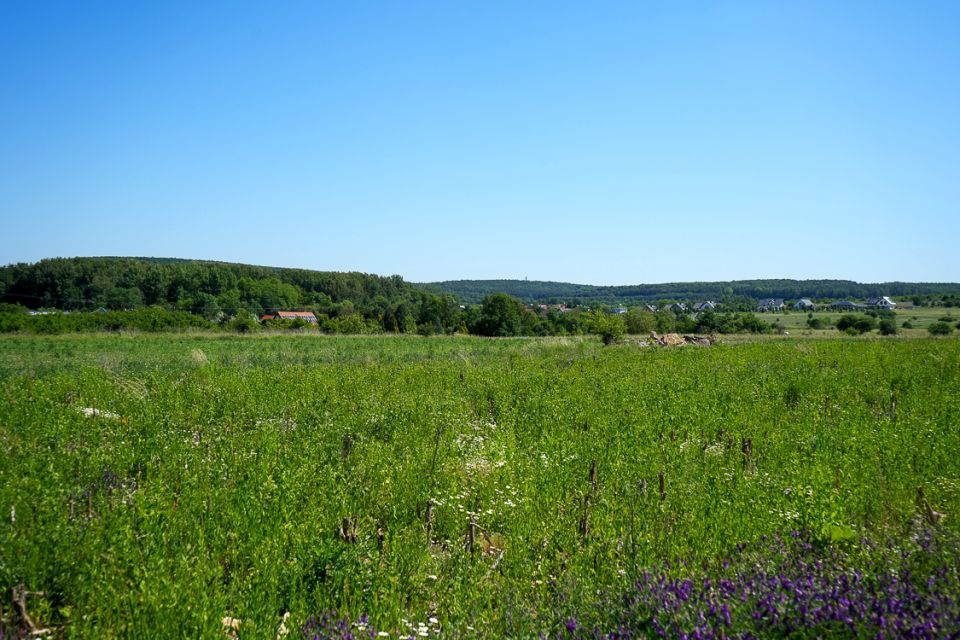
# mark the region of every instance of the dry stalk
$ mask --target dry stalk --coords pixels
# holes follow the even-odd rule
[[[947,516],[944,513],[933,510],[931,506],[925,497],[924,491],[922,486],[918,486],[916,494],[916,503],[918,508],[929,525],[933,525],[943,520]]]
[[[351,544],[356,544],[358,540],[358,516],[354,515],[355,516],[344,517],[341,522],[338,531],[340,539],[345,542]]]
[[[585,540],[589,534],[589,521],[590,499],[590,493],[585,493],[583,500],[583,510],[578,529],[580,536]]]
[[[743,437],[741,443],[741,447],[743,458],[743,467],[745,471],[749,470],[751,468],[753,451],[752,438]]]
[[[472,520],[468,522],[467,531],[467,535],[466,548],[470,553],[472,559],[475,551],[475,532],[478,525]]]
[[[426,507],[425,516],[426,533],[428,544],[432,541],[433,499],[428,499]]]
[[[38,627],[29,614],[27,608],[27,595],[42,597],[46,596],[44,592],[35,592],[27,591],[22,583],[12,589],[12,592],[14,605],[17,609],[20,616],[30,629],[30,634],[34,636],[45,635],[52,633],[51,629]]]

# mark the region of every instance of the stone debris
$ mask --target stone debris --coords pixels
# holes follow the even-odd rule
[[[687,345],[712,346],[717,340],[715,336],[680,335],[675,333],[670,333],[660,336],[655,332],[651,332],[650,337],[651,343],[645,341],[641,344],[645,346],[649,344],[663,346],[678,346]]]

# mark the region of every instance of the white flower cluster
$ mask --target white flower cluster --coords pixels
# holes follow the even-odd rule
[[[397,634],[402,638],[408,638],[427,637],[433,635],[440,635],[441,629],[438,619],[435,617],[430,617],[427,623],[421,622],[412,622],[403,618],[403,623],[406,627],[408,631],[402,631]],[[386,637],[388,634],[379,631],[378,636]]]

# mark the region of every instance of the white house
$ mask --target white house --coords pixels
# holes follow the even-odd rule
[[[890,298],[886,296],[882,296],[884,297],[871,298],[867,301],[867,305],[872,307],[892,310],[896,308],[896,303]]]
[[[811,311],[816,309],[816,305],[808,298],[802,298],[793,305],[793,308],[796,310],[802,311],[806,310]]]

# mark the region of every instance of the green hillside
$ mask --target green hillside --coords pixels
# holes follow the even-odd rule
[[[67,311],[130,310],[158,306],[170,310],[187,311],[211,319],[240,314],[259,315],[270,309],[303,309],[337,318],[354,317],[386,331],[410,331],[420,324],[450,328],[458,302],[449,295],[429,293],[405,282],[400,275],[384,276],[354,272],[346,273],[270,267],[209,261],[159,258],[79,257],[49,259],[0,267],[0,303],[33,309],[50,308]]]
[[[527,302],[557,302],[627,304],[669,299],[684,300],[720,300],[738,297],[755,298],[773,297],[791,299],[803,297],[822,298],[864,298],[883,295],[904,296],[960,293],[960,283],[916,283],[894,282],[868,284],[845,280],[810,280],[765,279],[719,282],[700,282],[601,286],[545,281],[511,280],[460,280],[429,283],[422,285],[429,290],[451,294],[468,303],[478,303],[489,293],[506,293]]]

